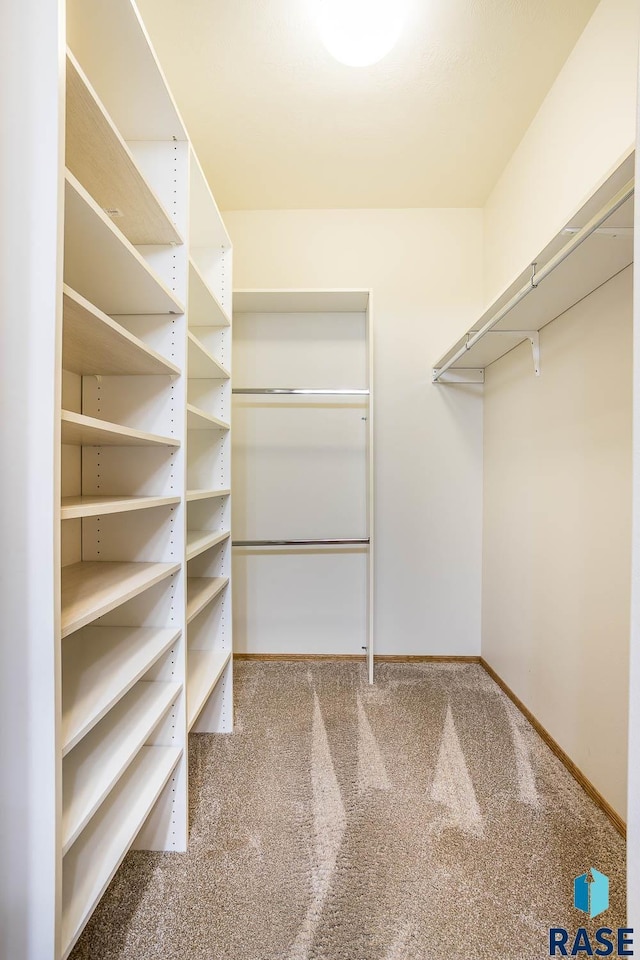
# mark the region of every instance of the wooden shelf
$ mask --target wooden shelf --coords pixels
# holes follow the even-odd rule
[[[170,777],[183,752],[179,748],[166,746],[145,746],[139,752],[63,860],[62,909],[62,947],[64,957],[68,954]]]
[[[194,530],[187,530],[186,560],[190,560],[202,553],[206,550],[222,542],[230,537],[230,531],[221,532]]]
[[[230,372],[221,364],[214,357],[190,330],[188,336],[188,360],[187,365],[188,377],[192,379],[230,379]]]
[[[324,291],[261,289],[253,290],[233,290],[233,313],[364,313],[367,309],[369,301],[369,290],[334,290]]]
[[[64,279],[68,285],[109,315],[156,314],[184,314],[184,306],[166,286],[131,243],[126,238],[73,175],[67,170],[65,178],[65,241]]]
[[[187,428],[194,430],[229,430],[231,425],[191,404],[187,404]]]
[[[231,249],[231,241],[225,227],[219,210],[197,156],[191,147],[190,151],[190,173],[189,236],[191,248],[199,248],[221,250]]]
[[[68,411],[62,410],[61,443],[85,446],[169,446],[176,447],[180,446],[180,441],[171,437],[164,437]]]
[[[180,503],[180,498],[175,496],[167,497],[139,496],[135,497],[115,496],[108,497],[92,496],[62,497],[61,514],[62,520],[99,516],[141,510]]]
[[[187,693],[188,727],[190,730],[214,689],[231,658],[231,651],[201,650],[189,649],[187,667],[188,678]]]
[[[189,623],[197,616],[222,592],[229,582],[229,577],[202,578],[188,577],[187,582],[186,622]]]
[[[190,259],[189,263],[188,294],[188,324],[190,328],[200,326],[228,326],[232,323],[230,317],[204,279],[194,262]]]
[[[216,490],[206,489],[195,489],[187,490],[186,497],[187,502],[190,502],[207,499],[212,499],[230,495],[231,490],[227,488],[227,489]]]
[[[128,141],[186,141],[188,137],[136,4],[128,0],[105,3],[101,0],[67,0],[67,38],[69,46],[81,64],[85,67],[122,135]]]
[[[180,693],[180,683],[139,681],[63,761],[62,849],[65,854],[98,809]]]
[[[634,201],[632,197],[627,200],[545,277],[491,329],[462,355],[444,374],[440,383],[464,382],[464,371],[479,371],[478,383],[483,381],[483,370],[529,338],[527,332],[537,332],[554,320],[632,263],[634,255],[633,224]],[[630,157],[605,183],[536,257],[538,273],[562,252],[573,236],[611,203],[618,193],[633,176],[633,157]],[[460,351],[471,337],[504,309],[519,291],[530,284],[530,276],[521,274],[490,306],[434,365],[434,370],[438,370]],[[544,371],[544,354],[540,366]]]
[[[63,369],[82,375],[180,375],[180,368],[163,357],[116,322],[67,285],[63,286],[63,331],[62,364]]]
[[[64,757],[97,724],[149,669],[157,660],[167,652],[180,636],[180,630],[170,628],[94,626],[86,628],[76,635],[65,640],[62,646],[62,709],[61,732],[62,752]]]
[[[63,567],[61,573],[61,634],[63,638],[136,596],[180,570],[180,563],[85,561]]]
[[[73,55],[68,50],[66,80],[66,163],[71,172],[105,211],[118,210],[117,226],[132,244],[181,244],[183,240],[161,203],[139,170],[131,152]]]

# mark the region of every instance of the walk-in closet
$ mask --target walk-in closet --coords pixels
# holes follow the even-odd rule
[[[1,109],[5,141],[0,168],[0,275],[6,300],[0,325],[1,493],[0,789],[3,855],[0,870],[0,959],[9,960],[518,960],[571,955],[632,956],[640,940],[640,536],[640,363],[635,263],[639,10],[636,0],[491,0],[480,5],[463,0],[274,0],[268,4],[199,0],[7,0],[0,9]]]

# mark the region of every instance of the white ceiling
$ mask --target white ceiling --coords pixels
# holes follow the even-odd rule
[[[213,191],[221,209],[474,206],[483,205],[599,0],[411,0],[410,19],[396,48],[374,67],[356,68],[340,65],[323,48],[313,21],[312,0],[137,0]]]

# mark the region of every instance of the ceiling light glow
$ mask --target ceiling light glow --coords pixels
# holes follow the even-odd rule
[[[327,50],[339,61],[350,66],[366,66],[376,63],[389,53],[400,37],[406,15],[405,4],[400,0],[316,0],[316,15],[321,38]]]

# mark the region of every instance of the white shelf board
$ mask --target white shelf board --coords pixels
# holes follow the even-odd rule
[[[61,636],[65,637],[155,585],[179,570],[180,564],[172,563],[97,561],[82,561],[62,568],[61,575]]]
[[[231,425],[191,404],[187,404],[187,428],[194,430],[229,430]]]
[[[82,375],[180,375],[180,368],[159,354],[67,285],[63,286],[63,331],[62,364],[63,369]]]
[[[192,728],[207,700],[213,691],[231,658],[231,651],[188,649],[187,658],[187,673],[188,677],[187,694],[188,730]]]
[[[195,489],[187,490],[186,497],[187,502],[191,502],[201,500],[218,498],[230,495],[231,491],[229,488],[217,490],[208,489],[204,489]]]
[[[606,222],[570,254],[556,269],[545,278],[489,332],[475,344],[451,367],[450,371],[486,368],[526,339],[526,331],[538,331],[564,313],[633,262],[633,237],[632,232],[634,203],[631,197]],[[627,161],[589,200],[537,256],[536,261],[539,270],[547,263],[570,241],[572,233],[590,221],[618,192],[633,175],[633,166]],[[434,365],[434,369],[439,369],[462,348],[469,337],[479,330],[500,311],[528,280],[528,274],[523,273],[497,298],[442,357]],[[544,372],[544,354],[540,364]]]
[[[188,336],[188,358],[187,365],[188,377],[192,379],[230,379],[230,372],[221,364],[214,357],[190,330]]]
[[[128,427],[69,411],[63,410],[61,416],[61,443],[85,446],[169,446],[176,447],[180,445],[180,441],[174,438],[151,434]]]
[[[176,504],[180,503],[180,498],[175,496],[167,497],[141,496],[132,497],[120,496],[101,497],[97,496],[62,497],[61,510],[61,519],[65,520],[78,518],[102,516],[125,512],[129,512]]]
[[[63,757],[75,747],[89,732],[140,679],[159,658],[164,655],[179,638],[180,630],[168,628],[95,626],[85,628],[82,632],[66,639],[62,646],[62,706],[61,737]]]
[[[222,592],[229,582],[229,577],[187,577],[187,584],[186,622],[189,623],[197,616]]]
[[[160,201],[139,170],[131,152],[81,68],[71,53],[67,50],[66,91],[66,161],[68,168],[104,211],[118,210],[117,226],[132,244],[181,244],[183,240]]]
[[[203,277],[195,263],[190,258],[188,276],[188,324],[190,328],[199,326],[220,327],[228,326],[232,323],[229,315],[224,308]]]
[[[65,238],[64,281],[108,315],[157,314],[184,314],[184,306],[163,282],[73,175],[67,170],[65,177]]]
[[[244,313],[361,313],[367,310],[369,299],[369,290],[333,290],[321,291],[272,289],[274,290],[261,289],[263,290],[233,290],[233,314]]]
[[[186,560],[190,560],[197,556],[206,550],[222,542],[230,537],[230,531],[218,532],[219,531],[187,530]]]
[[[63,764],[62,848],[64,856],[148,739],[154,729],[180,694],[181,684],[174,682],[151,682],[142,680],[138,682],[65,758]]]
[[[188,139],[185,128],[135,3],[130,0],[111,0],[106,4],[101,0],[67,0],[67,37],[71,50],[90,75],[91,80],[125,140],[170,141],[174,138],[183,141]]]
[[[191,247],[210,249],[230,249],[231,241],[226,229],[221,215],[197,156],[192,145],[190,151],[190,182],[189,239]]]
[[[139,752],[63,860],[62,909],[62,947],[64,957],[68,955],[99,900],[158,798],[180,758],[182,752],[180,748],[167,746],[145,746]]]

